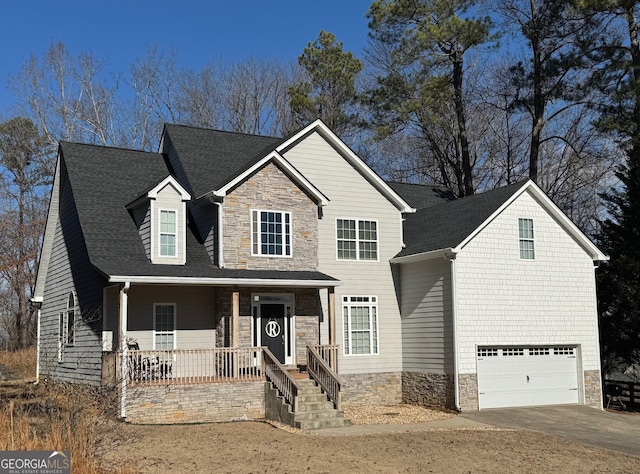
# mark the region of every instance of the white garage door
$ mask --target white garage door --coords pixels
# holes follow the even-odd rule
[[[551,347],[478,347],[477,357],[478,400],[480,409],[490,408],[579,403],[576,355],[576,347]]]

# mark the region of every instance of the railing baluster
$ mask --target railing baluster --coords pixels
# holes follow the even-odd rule
[[[130,383],[151,385],[190,384],[209,382],[242,381],[250,381],[261,380],[264,376],[265,370],[263,366],[262,348],[249,347],[239,348],[191,349],[157,350],[129,350],[126,362],[127,366],[127,376]]]

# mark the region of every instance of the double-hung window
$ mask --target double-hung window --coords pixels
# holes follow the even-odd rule
[[[343,307],[344,351],[345,355],[370,355],[379,353],[378,335],[377,296],[343,296]]]
[[[535,259],[534,240],[533,219],[520,218],[518,219],[519,231],[519,243],[520,259],[524,259],[531,260]]]
[[[176,308],[175,304],[154,304],[154,348],[160,350],[170,350],[175,348],[175,326]]]
[[[290,257],[292,252],[291,247],[291,213],[282,211],[251,210],[252,230],[252,254],[266,256],[281,256]]]
[[[160,256],[167,257],[176,257],[176,252],[177,226],[176,211],[172,210],[160,210]]]
[[[338,260],[355,260],[376,261],[378,258],[378,237],[377,222],[370,220],[342,219],[336,219],[337,254]]]

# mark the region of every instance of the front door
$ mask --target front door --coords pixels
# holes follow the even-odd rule
[[[262,345],[267,346],[272,353],[281,363],[285,364],[285,344],[286,340],[285,329],[285,305],[281,303],[263,303],[260,305],[261,337]]]

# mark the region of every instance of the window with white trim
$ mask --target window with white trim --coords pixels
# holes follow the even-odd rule
[[[345,355],[364,355],[379,354],[378,332],[377,301],[377,296],[343,296],[343,307],[344,351]]]
[[[177,213],[173,210],[160,210],[160,255],[164,257],[174,257],[178,254],[176,252],[177,230]]]
[[[291,213],[282,211],[251,210],[252,232],[252,255],[269,256],[280,256],[291,257]]]
[[[520,259],[535,259],[534,240],[533,219],[520,218],[518,219],[519,235],[519,239]]]
[[[175,348],[175,332],[176,310],[176,304],[162,304],[156,303],[154,306],[154,349],[163,350],[170,350]]]
[[[378,257],[378,241],[377,222],[371,220],[337,219],[336,224],[337,254],[338,260],[354,260],[377,261]]]
[[[66,320],[65,341],[65,345],[69,346],[73,346],[75,343],[75,298],[73,293],[70,293],[68,298],[67,305]]]

